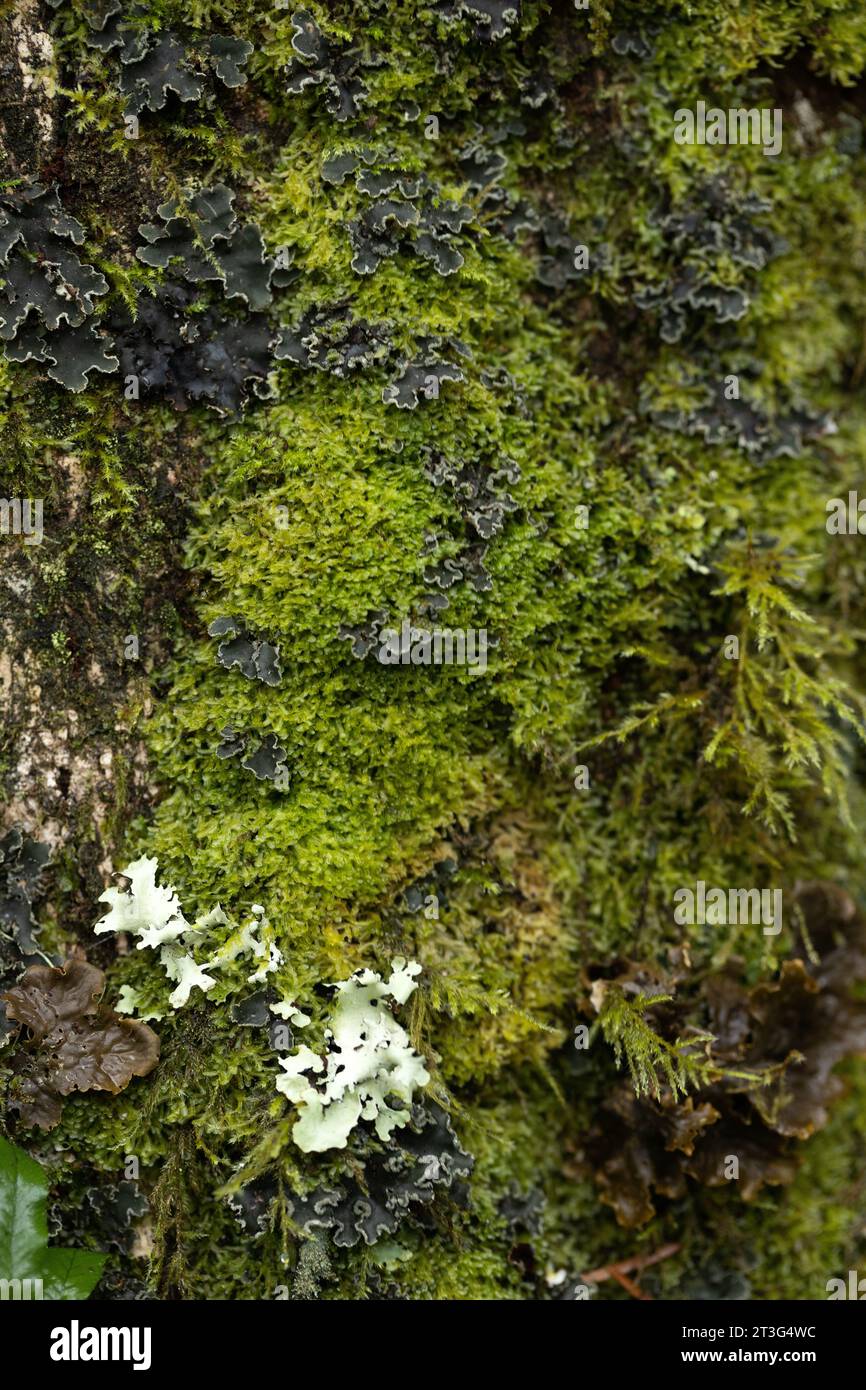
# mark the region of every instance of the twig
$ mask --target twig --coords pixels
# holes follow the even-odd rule
[[[653,1301],[651,1296],[643,1292],[638,1285],[618,1270],[614,1269],[611,1272],[616,1281],[634,1298],[643,1301]]]
[[[637,1288],[629,1281],[623,1281],[622,1276],[635,1271],[639,1271],[670,1257],[678,1252],[682,1246],[678,1243],[668,1243],[647,1256],[636,1255],[581,1275],[581,1279],[586,1282],[598,1283],[612,1277],[628,1288],[631,1283],[630,1292]],[[635,1296],[646,1297],[638,1290]]]

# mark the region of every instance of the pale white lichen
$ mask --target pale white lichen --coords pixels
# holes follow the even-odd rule
[[[150,1007],[146,1005],[140,992],[129,984],[121,986],[115,1006],[115,1012],[126,1015],[136,1014],[141,1022],[160,1021],[164,1016],[164,1011]]]
[[[249,983],[260,983],[282,963],[283,956],[275,940],[275,934],[260,905],[253,905],[253,919],[239,927],[233,926],[219,904],[191,923],[185,918],[175,887],[157,884],[158,859],[143,857],[128,865],[123,874],[130,882],[126,889],[107,888],[99,900],[108,904],[109,910],[93,929],[100,935],[110,931],[127,933],[135,938],[137,948],[159,949],[161,962],[168,978],[176,987],[169,996],[169,1003],[174,1010],[186,1006],[195,987],[206,993],[218,983],[208,971],[216,970],[243,956],[250,956],[261,963],[248,978]],[[132,1013],[140,1004],[140,995],[128,985],[121,992],[123,1012]],[[204,961],[197,961],[192,949],[207,944],[211,952]],[[214,939],[225,926],[231,928],[223,940]],[[159,1017],[155,1011],[148,1017]]]
[[[206,964],[208,968],[217,968],[242,956],[251,955],[264,963],[247,977],[249,983],[263,983],[268,975],[278,968],[283,961],[283,956],[274,939],[273,929],[264,915],[264,908],[255,903],[252,908],[253,918],[246,924],[235,930]]]
[[[260,945],[257,935],[259,924],[257,917],[234,929],[206,963],[209,968],[218,968],[232,962],[240,957],[255,953]]]
[[[206,992],[213,988],[217,982],[213,977],[207,975],[203,967],[199,966],[192,955],[181,946],[174,944],[164,945],[160,953],[160,959],[169,979],[178,985],[168,998],[171,1006],[176,1009],[184,1006],[188,1001],[192,989],[197,987]]]
[[[100,895],[99,901],[109,904],[109,912],[93,927],[96,933],[125,932],[137,937],[137,948],[155,947],[175,940],[191,928],[184,917],[176,892],[172,887],[162,887],[156,883],[157,859],[142,857],[127,866],[123,873],[130,881],[129,889],[121,890],[111,887]]]
[[[268,975],[274,972],[283,961],[283,954],[273,941],[269,943],[259,943],[261,948],[255,952],[260,956],[267,952],[267,959],[258,969],[248,976],[248,983],[263,983]]]
[[[270,1010],[279,1017],[299,1028],[308,1025],[311,1017],[298,1009],[293,997],[270,1005]]]
[[[284,1072],[277,1080],[277,1089],[298,1107],[300,1116],[293,1128],[293,1139],[303,1152],[318,1152],[345,1147],[350,1133],[361,1120],[372,1121],[377,1135],[384,1140],[409,1121],[414,1092],[430,1080],[423,1058],[413,1048],[407,1033],[395,1018],[386,1000],[404,1004],[416,987],[415,978],[421,972],[420,964],[396,957],[387,983],[374,971],[364,970],[335,985],[336,999],[326,1037],[329,1049],[323,1059],[304,1044],[290,1057],[279,1059]]]

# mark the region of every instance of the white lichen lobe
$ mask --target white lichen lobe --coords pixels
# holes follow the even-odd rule
[[[130,881],[127,889],[107,888],[98,901],[109,904],[109,911],[94,927],[97,934],[108,932],[126,933],[135,938],[137,948],[159,949],[161,962],[167,977],[176,987],[169,996],[170,1008],[177,1009],[186,1005],[194,988],[207,992],[218,982],[206,971],[220,969],[242,956],[250,956],[261,963],[247,978],[249,983],[262,983],[283,961],[282,953],[276,943],[274,931],[260,906],[254,905],[252,920],[239,927],[233,925],[219,904],[191,923],[185,918],[175,888],[157,884],[158,859],[145,856],[129,864],[122,874]],[[124,1012],[131,1012],[136,1006],[135,990],[124,995]],[[211,951],[203,961],[196,960],[192,950],[206,944]]]
[[[430,1078],[423,1058],[416,1053],[405,1030],[395,1019],[387,1000],[403,1005],[414,990],[421,965],[398,958],[392,960],[392,973],[387,982],[368,968],[335,985],[336,999],[329,1030],[325,1033],[329,1049],[324,1059],[302,1044],[291,1057],[279,1059],[285,1073],[277,1079],[277,1089],[298,1107],[301,1115],[293,1129],[294,1141],[303,1152],[317,1152],[346,1147],[349,1134],[361,1120],[373,1121],[376,1134],[385,1141],[409,1120],[414,1091],[425,1086]]]

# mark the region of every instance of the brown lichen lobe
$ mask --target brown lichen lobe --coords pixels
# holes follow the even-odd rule
[[[61,1118],[62,1098],[76,1091],[101,1090],[117,1094],[136,1076],[144,1076],[155,1067],[159,1058],[159,1038],[146,1024],[122,1017],[100,1001],[105,981],[104,972],[86,962],[73,959],[61,967],[35,965],[28,968],[16,985],[1,995],[8,1018],[28,1031],[11,1060],[13,1075],[9,1104],[27,1127],[53,1128]]]
[[[734,1175],[743,1200],[753,1200],[764,1186],[793,1182],[799,1163],[796,1145],[827,1125],[832,1105],[846,1088],[834,1068],[847,1058],[866,1056],[866,1006],[852,994],[852,985],[866,977],[866,921],[848,892],[830,883],[798,884],[795,901],[798,925],[795,958],[783,962],[778,977],[748,988],[739,978],[736,962],[706,980],[691,999],[685,979],[676,1000],[652,1012],[654,1025],[681,1035],[690,1028],[710,1032],[712,1057],[719,1066],[718,1081],[678,1104],[665,1087],[655,1096],[636,1096],[628,1080],[618,1083],[602,1107],[603,1118],[590,1135],[587,1148],[602,1201],[613,1208],[621,1226],[641,1226],[655,1214],[654,1195],[675,1199],[685,1197],[688,1178],[710,1187],[723,1187]],[[649,967],[629,962],[620,982],[637,993],[657,983]]]

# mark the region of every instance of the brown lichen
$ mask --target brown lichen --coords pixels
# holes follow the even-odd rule
[[[159,1038],[147,1025],[122,1017],[99,1001],[106,981],[102,971],[86,962],[72,959],[62,967],[35,965],[28,968],[16,985],[1,995],[8,1018],[27,1030],[11,1060],[13,1074],[8,1107],[18,1113],[24,1126],[51,1129],[60,1121],[63,1098],[75,1091],[103,1090],[115,1094],[124,1089],[134,1076],[144,1076],[155,1067],[159,1057]]]
[[[686,1195],[688,1177],[713,1188],[736,1177],[742,1198],[752,1200],[765,1185],[791,1183],[799,1163],[794,1140],[804,1140],[827,1123],[831,1104],[845,1088],[833,1069],[846,1057],[866,1055],[866,1007],[851,997],[851,984],[866,976],[866,923],[848,894],[831,884],[812,883],[798,887],[795,902],[800,957],[784,962],[778,978],[747,988],[738,977],[736,962],[704,981],[697,993],[689,993],[687,976],[664,982],[667,989],[681,991],[646,1015],[661,1037],[713,1036],[706,1048],[715,1074],[699,1096],[677,1103],[666,1087],[655,1097],[636,1097],[627,1081],[618,1084],[606,1101],[586,1148],[603,1201],[614,1209],[621,1226],[641,1226],[654,1215],[653,1194],[676,1199]],[[658,989],[658,973],[625,961],[618,984],[625,990],[645,992],[648,981]]]

